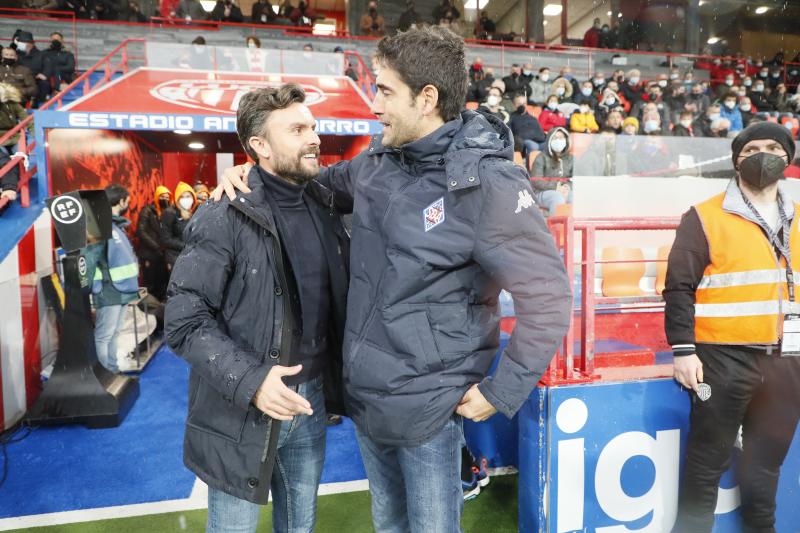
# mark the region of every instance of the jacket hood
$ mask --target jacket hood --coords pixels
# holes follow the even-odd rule
[[[573,92],[573,87],[571,83],[567,79],[563,78],[557,78],[553,83],[550,88],[550,95],[556,95],[556,90],[559,86],[565,88],[565,92],[560,98],[564,99],[568,99],[572,96]]]
[[[551,157],[560,157],[565,154],[568,153],[571,147],[571,139],[569,133],[567,129],[559,126],[554,128],[547,134],[546,141],[546,150],[547,154]],[[558,132],[561,131],[565,135],[567,140],[567,144],[565,150],[559,154],[554,153],[551,147],[551,143],[556,132]]]
[[[175,190],[174,201],[175,204],[178,205],[178,201],[181,195],[187,192],[191,194],[194,200],[194,206],[192,207],[192,211],[196,207],[197,201],[196,195],[193,189],[190,185],[182,181],[178,183],[178,184]]]
[[[167,194],[170,196],[170,200],[172,200],[172,194],[170,190],[166,187],[160,184],[155,190],[154,197],[154,203],[156,211],[159,217],[161,216],[162,212],[159,202],[159,197],[163,194]]]
[[[434,162],[444,157],[449,191],[480,184],[478,165],[481,159],[488,156],[504,158],[513,161],[513,139],[510,128],[499,119],[470,110],[464,110],[460,116],[448,122],[427,136],[407,144],[399,149],[383,146],[382,135],[374,135],[367,152],[371,155],[390,153],[399,153],[403,156],[417,162]]]
[[[0,83],[0,103],[13,102],[20,103],[22,100],[22,95],[19,89],[11,84],[5,83]]]

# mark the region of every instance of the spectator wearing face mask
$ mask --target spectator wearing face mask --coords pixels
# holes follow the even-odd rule
[[[211,13],[209,20],[225,22],[241,23],[244,20],[243,15],[239,7],[231,0],[217,0],[216,4]]]
[[[747,95],[756,111],[770,111],[771,107],[768,101],[767,96],[765,93],[765,83],[763,79],[759,78],[753,82],[752,90]]]
[[[191,186],[184,182],[179,182],[175,191],[175,203],[163,211],[161,217],[161,241],[165,249],[165,259],[167,268],[169,272],[183,249],[185,242],[183,236],[184,230],[196,208],[197,202],[195,194]]]
[[[252,6],[251,13],[251,22],[254,24],[273,24],[277,16],[269,0],[259,0]]]
[[[571,179],[573,175],[574,157],[570,153],[570,134],[564,127],[556,127],[548,134],[544,149],[534,160],[531,170],[532,184],[535,194],[537,204],[547,209],[549,216],[554,216],[558,206],[568,203],[572,204],[572,192]]]
[[[199,182],[194,185],[193,189],[195,193],[197,201],[198,206],[208,200],[210,196],[210,191],[208,187],[203,183]]]
[[[569,82],[572,88],[571,95],[579,92],[580,87],[578,82],[573,75],[571,67],[567,66],[561,68],[559,76],[556,81],[560,79],[565,80]]]
[[[682,111],[680,114],[678,123],[674,125],[672,132],[672,136],[679,137],[694,137],[699,136],[694,129],[694,121],[693,114],[689,111]]]
[[[721,99],[725,97],[731,90],[731,89],[735,84],[735,74],[730,73],[725,76],[723,83],[717,86],[715,92],[717,99]]]
[[[529,157],[531,152],[539,150],[541,145],[546,141],[546,135],[537,119],[527,112],[526,105],[526,98],[524,94],[519,94],[514,98],[513,102],[516,107],[514,111],[510,116],[509,125],[513,135],[515,144],[515,151],[521,151],[526,162],[526,168],[530,167]]]
[[[124,217],[129,208],[129,194],[126,188],[116,184],[111,184],[105,190],[112,211],[112,238],[106,241],[95,242],[88,246],[85,253],[88,277],[93,283],[92,288],[93,300],[96,311],[94,337],[98,361],[109,371],[117,373],[125,366],[117,356],[117,338],[124,323],[126,306],[138,298],[138,261],[125,229],[130,225],[130,221]]]
[[[730,121],[724,118],[718,118],[720,119],[713,120],[710,125],[710,137],[721,138],[727,138],[728,136],[730,125]]]
[[[603,90],[606,87],[607,81],[602,71],[596,71],[593,76],[591,80],[593,87],[594,92],[599,95]]]
[[[529,94],[529,86],[530,82],[534,79],[535,74],[533,70],[533,63],[525,63],[522,67],[522,76],[524,83],[526,87],[526,94]]]
[[[523,76],[521,67],[517,64],[513,64],[509,75],[504,77],[502,81],[504,82],[506,93],[515,94],[519,92],[524,92],[527,96],[530,90],[525,77]]]
[[[204,20],[208,19],[209,15],[198,0],[180,0],[177,8],[175,12],[175,17],[187,20],[187,21],[196,20]],[[217,10],[218,2],[214,9]],[[223,7],[223,15],[224,13],[224,5]]]
[[[19,65],[26,67],[30,70],[34,77],[37,89],[37,91],[34,102],[36,107],[42,104],[49,98],[51,90],[50,82],[48,77],[49,71],[49,63],[46,61],[45,54],[35,46],[33,36],[29,31],[20,31],[15,39]]]
[[[660,136],[667,135],[668,131],[662,120],[662,118],[655,104],[651,102],[645,106],[642,113],[641,128],[643,135]]]
[[[626,81],[622,84],[620,88],[623,95],[632,105],[634,105],[643,98],[644,90],[641,81],[641,72],[637,69],[631,69],[626,75]]]
[[[529,102],[534,105],[543,106],[545,105],[549,95],[550,95],[553,82],[550,78],[551,74],[549,68],[545,67],[539,68],[539,73],[537,78],[532,80],[529,84],[530,91],[529,96]]]
[[[750,99],[746,97],[739,98],[739,108],[742,118],[742,122],[745,129],[752,122],[755,116],[755,113],[753,113],[752,106]]]
[[[564,78],[556,79],[551,88],[551,92],[550,96],[556,96],[560,103],[570,102],[573,94],[571,82]]]
[[[31,71],[26,67],[17,63],[17,53],[15,49],[10,47],[4,47],[0,53],[2,60],[0,66],[0,82],[10,84],[19,90],[24,102],[35,96],[37,92],[37,88],[35,80]]]
[[[539,119],[538,119],[544,131],[548,134],[554,127],[566,127],[566,118],[562,112],[558,109],[559,101],[557,95],[551,95],[548,99],[545,107],[540,114]]]
[[[48,76],[54,80],[55,84],[54,89],[70,83],[73,81],[75,74],[75,59],[73,54],[65,47],[63,35],[58,32],[54,32],[50,35],[51,43],[48,49],[44,52],[46,64],[48,65]]]
[[[774,89],[781,83],[783,82],[783,71],[781,67],[775,67],[770,70],[770,74],[767,82],[769,87]]]
[[[625,102],[623,102],[621,96],[610,88],[606,88],[603,92],[599,102],[595,108],[595,115],[599,123],[604,123],[607,119],[609,113],[614,110],[620,110],[625,111]]]
[[[487,71],[481,70],[475,73],[474,78],[470,83],[467,93],[467,102],[484,102],[488,94],[490,87],[495,80],[487,77]]]
[[[651,83],[648,87],[648,91],[646,100],[640,100],[634,107],[631,114],[640,118],[642,118],[644,108],[651,104],[655,106],[660,116],[660,122],[667,131],[671,123],[671,110],[669,106],[663,99],[663,95],[661,87],[656,83]]]
[[[501,120],[503,123],[508,124],[510,119],[509,113],[502,107],[502,93],[498,87],[491,87],[489,91],[485,102],[480,105],[477,111],[484,115],[491,115]]]
[[[601,47],[600,46],[601,26],[601,22],[599,18],[595,18],[592,27],[587,30],[584,35],[582,44],[584,47],[595,48]]]
[[[574,94],[572,101],[576,104],[581,105],[585,103],[593,110],[597,105],[597,95],[594,91],[594,87],[591,80],[582,83],[579,92]]]
[[[15,86],[5,83],[0,83],[0,136],[4,135],[28,117],[27,113],[22,105],[22,96],[20,92]],[[19,165],[15,165],[0,178],[0,197],[13,202],[17,197],[17,188],[19,180]],[[19,132],[0,144],[0,168],[6,165],[18,150],[18,142],[21,134]],[[33,134],[33,123],[29,122],[29,133]]]
[[[595,118],[594,113],[588,103],[581,103],[578,110],[572,113],[570,120],[570,128],[572,132],[579,133],[595,133],[599,131],[599,126]]]
[[[694,102],[697,107],[699,113],[703,113],[707,110],[710,104],[710,100],[706,94],[704,93],[702,85],[700,83],[696,83],[691,86],[691,90],[687,96],[687,101]]]
[[[742,116],[740,111],[737,106],[737,102],[738,98],[736,94],[732,93],[727,93],[723,99],[723,104],[720,108],[720,117],[727,119],[730,123],[729,132],[738,132],[744,128]]]
[[[634,117],[628,117],[623,121],[622,134],[624,135],[631,136],[638,135],[639,129],[639,121]]]
[[[480,40],[484,40],[491,39],[496,31],[496,23],[490,19],[487,11],[482,11],[480,17],[476,22],[474,30],[475,37]]]
[[[168,188],[162,185],[156,188],[154,196],[154,202],[147,205],[140,211],[137,227],[137,234],[139,242],[138,254],[143,282],[149,293],[159,300],[163,301],[166,295],[166,288],[168,280],[163,247],[161,240],[162,231],[161,222],[162,213],[171,205],[171,194]]]
[[[693,128],[697,136],[708,137],[714,136],[711,130],[711,126],[714,121],[718,121],[721,117],[720,105],[716,104],[710,105],[705,114],[698,117],[695,121]]]

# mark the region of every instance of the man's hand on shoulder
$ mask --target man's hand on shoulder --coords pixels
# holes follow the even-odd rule
[[[251,192],[247,182],[247,176],[254,165],[250,162],[229,168],[224,171],[219,184],[211,194],[211,198],[216,202],[221,201],[223,193],[227,195],[230,200],[235,200],[237,190],[247,193]]]

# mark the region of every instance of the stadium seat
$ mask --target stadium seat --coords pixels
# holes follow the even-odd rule
[[[781,119],[780,123],[786,127],[791,131],[792,135],[795,139],[797,138],[798,130],[800,130],[800,121],[798,118],[791,116],[785,116]],[[791,125],[791,127],[788,126]]]
[[[642,250],[638,248],[607,247],[602,249],[602,261],[640,261],[633,263],[614,263],[602,265],[603,278],[602,283],[602,296],[618,297],[639,296],[644,293],[638,284],[645,273],[645,263],[641,262],[644,258]]]
[[[528,170],[530,171],[536,158],[540,153],[540,151],[538,151],[534,150],[529,153],[528,158],[529,166]]]
[[[471,110],[477,110],[479,106],[480,105],[476,102],[467,102],[466,105],[466,109]]]
[[[518,151],[514,151],[514,163],[518,165],[523,167],[525,166],[524,161],[524,159],[522,153]]]
[[[665,283],[667,268],[667,260],[672,246],[662,246],[658,248],[657,257],[658,261],[656,264],[657,271],[655,285],[655,291],[657,295],[661,295],[665,287]]]
[[[555,216],[572,216],[573,212],[573,204],[561,204],[556,206],[555,211]]]

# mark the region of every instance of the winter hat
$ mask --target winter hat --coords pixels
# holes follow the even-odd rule
[[[623,129],[629,125],[631,125],[635,126],[635,127],[638,132],[639,126],[639,121],[634,117],[627,117],[623,122]]]
[[[789,162],[793,161],[795,153],[795,144],[791,133],[786,127],[770,122],[761,122],[752,124],[738,134],[734,139],[731,146],[734,169],[740,153],[746,144],[754,140],[773,140],[779,143],[787,153]]]

